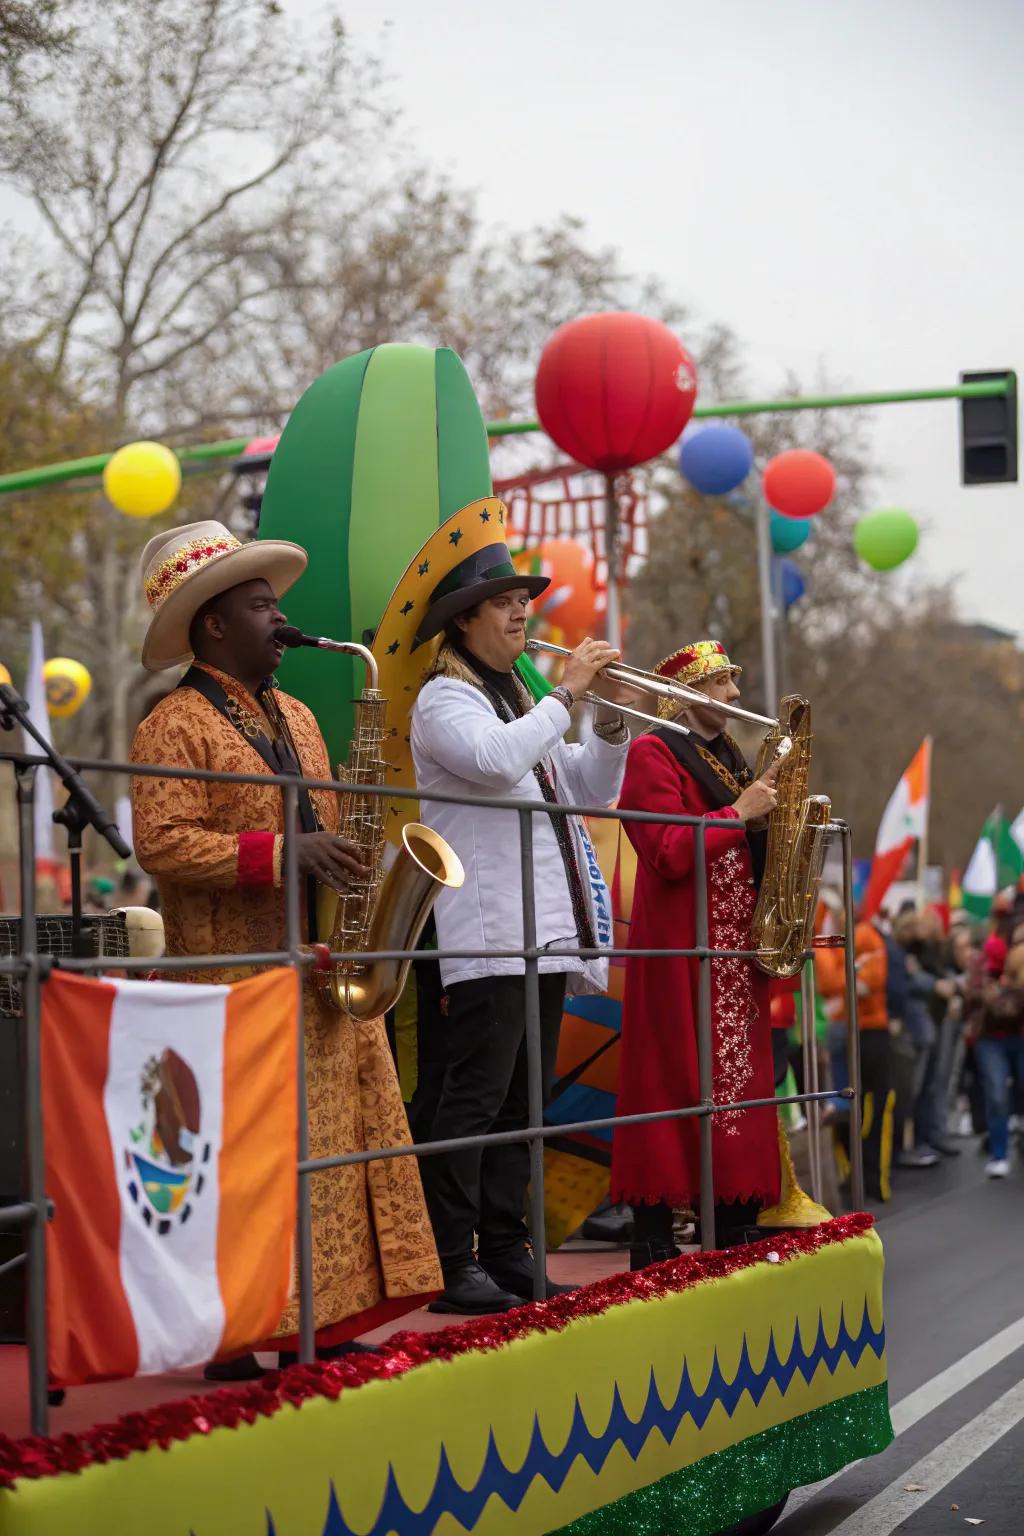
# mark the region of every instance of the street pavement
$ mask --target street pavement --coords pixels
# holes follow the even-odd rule
[[[875,1211],[886,1255],[885,1307],[890,1396],[896,1440],[885,1453],[850,1467],[826,1483],[795,1492],[777,1529],[781,1536],[965,1536],[1024,1536],[1024,1169],[1017,1163],[1006,1181],[987,1181],[975,1138],[959,1142],[963,1153],[931,1170],[900,1171],[894,1178],[894,1200]]]

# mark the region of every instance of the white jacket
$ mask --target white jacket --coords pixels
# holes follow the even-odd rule
[[[423,820],[449,842],[463,863],[467,878],[461,889],[441,891],[435,909],[439,949],[515,949],[523,946],[519,817],[515,810],[430,802],[429,791],[544,802],[533,768],[543,758],[561,803],[608,807],[617,797],[624,773],[628,740],[617,746],[594,736],[584,745],[567,745],[562,739],[571,722],[569,712],[557,698],[547,696],[518,720],[503,722],[479,686],[447,676],[435,676],[422,687],[412,713],[411,744]],[[579,943],[563,858],[548,813],[533,816],[537,946],[575,946]],[[590,897],[599,945],[611,943],[608,897],[586,833],[578,818],[569,818],[584,886]],[[569,991],[605,990],[608,962],[540,956],[540,971],[570,973]],[[443,985],[488,975],[524,973],[523,959],[489,958],[441,961]]]

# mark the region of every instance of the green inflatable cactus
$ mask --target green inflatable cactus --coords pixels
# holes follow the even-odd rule
[[[406,344],[383,344],[337,363],[316,380],[297,403],[273,455],[261,512],[259,536],[292,540],[308,550],[309,566],[284,603],[289,621],[307,632],[360,641],[378,625],[392,591],[412,556],[441,522],[467,504],[492,492],[486,429],[475,393],[459,357],[453,351]],[[278,673],[283,687],[306,703],[316,716],[335,764],[345,760],[352,731],[352,700],[365,684],[362,665],[347,658],[304,649],[287,652]]]

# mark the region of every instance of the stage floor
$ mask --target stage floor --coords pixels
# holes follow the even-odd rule
[[[222,1384],[206,1383],[199,1368],[167,1374],[71,1388],[62,1407],[50,1409],[50,1435],[82,1431],[95,1424],[111,1421],[126,1413],[145,1410],[163,1402],[214,1390]],[[548,1271],[552,1279],[563,1284],[585,1284],[628,1267],[628,1249],[574,1241],[549,1257]],[[19,1438],[29,1433],[27,1354],[21,1346],[0,1346],[0,1433]],[[416,1310],[361,1337],[368,1344],[380,1343],[403,1329],[427,1331],[473,1321]]]

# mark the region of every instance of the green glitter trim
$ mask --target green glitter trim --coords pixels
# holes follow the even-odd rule
[[[856,1459],[882,1452],[893,1440],[886,1383],[847,1396],[747,1438],[736,1445],[713,1454],[598,1509],[553,1532],[550,1536],[679,1536],[713,1536],[739,1520],[776,1504],[789,1490],[824,1479]]]

